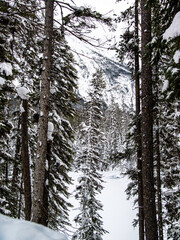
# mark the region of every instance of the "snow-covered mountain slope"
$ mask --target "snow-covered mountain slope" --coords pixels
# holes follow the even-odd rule
[[[88,96],[89,83],[93,73],[99,68],[103,71],[104,75],[103,75],[106,85],[104,92],[104,101],[108,106],[114,99],[114,102],[118,103],[120,107],[131,107],[133,100],[133,83],[131,79],[131,75],[128,67],[121,65],[118,60],[114,60],[114,58],[111,51],[106,49],[102,50],[90,47],[88,44],[85,44],[76,40],[74,40],[72,44],[72,38],[69,43],[71,47],[75,53],[75,59],[78,64],[78,68],[77,66],[79,80],[78,81],[79,93],[83,98],[87,98]]]

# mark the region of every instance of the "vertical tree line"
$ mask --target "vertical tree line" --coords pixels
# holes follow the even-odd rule
[[[42,72],[42,76],[40,88],[40,111],[38,131],[37,160],[36,158],[35,164],[34,181],[33,200],[32,217],[32,221],[39,223],[41,223],[41,220],[43,208],[42,202],[43,203],[44,186],[46,161],[47,155],[47,143],[48,121],[49,109],[50,87],[51,74],[52,64],[52,50],[53,38],[52,40],[53,34],[53,24],[54,0],[47,0],[45,3],[45,17],[44,38],[43,53]]]
[[[1,0],[0,9],[0,132],[1,136],[0,145],[0,212],[7,215],[33,221],[57,229],[62,229],[69,225],[68,212],[71,205],[67,200],[69,196],[68,185],[72,182],[68,174],[73,164],[73,131],[72,124],[74,120],[77,88],[76,84],[77,76],[74,59],[71,50],[66,41],[66,33],[70,34],[82,41],[92,44],[91,39],[84,35],[87,29],[95,28],[97,21],[110,25],[110,19],[106,18],[89,8],[77,8],[71,3],[54,0],[37,1],[21,0],[12,1]],[[103,137],[102,131],[103,113],[102,93],[103,87],[102,73],[99,69],[93,76],[90,95],[90,101],[86,104],[87,108],[79,138],[80,145],[76,160],[74,164],[81,169],[83,175],[79,181],[76,196],[80,203],[82,212],[75,218],[80,227],[72,238],[77,239],[99,239],[106,232],[102,226],[102,221],[98,211],[102,209],[102,205],[96,198],[96,194],[102,191],[102,177],[98,170],[106,169],[103,154],[103,147],[108,149],[105,154],[108,161],[113,160],[116,166],[124,158],[131,158],[135,163],[134,168],[126,170],[133,182],[128,189],[129,193],[137,193],[139,234],[139,240],[163,240],[164,230],[166,224],[168,237],[176,240],[180,238],[179,217],[179,172],[180,160],[179,125],[180,98],[179,64],[180,38],[178,30],[173,35],[172,26],[177,29],[177,21],[180,11],[180,3],[176,1],[154,0],[134,0],[134,6],[125,11],[120,18],[128,22],[128,28],[121,37],[118,52],[120,59],[128,58],[130,67],[135,84],[135,98],[136,105],[133,121],[133,133],[128,141],[128,147],[124,153],[121,147],[123,141],[120,126],[125,116],[113,101],[110,107],[106,111],[106,119],[105,124],[108,129]],[[55,20],[56,10],[60,13],[60,20]],[[63,16],[64,9],[68,9],[69,13]]]
[[[136,173],[136,182],[130,184],[127,190],[130,195],[136,190],[138,195],[138,204],[139,212],[138,216],[139,230],[139,239],[163,239],[165,224],[167,227],[167,234],[174,239],[178,239],[179,235],[178,228],[176,220],[178,216],[177,209],[178,205],[176,201],[178,194],[174,189],[177,182],[177,173],[180,169],[172,167],[171,160],[173,158],[175,162],[179,162],[177,155],[177,151],[179,151],[178,141],[174,142],[178,118],[174,117],[175,112],[178,111],[174,105],[178,105],[179,101],[177,79],[177,75],[179,71],[178,61],[173,60],[168,63],[167,60],[174,55],[179,48],[178,42],[180,38],[178,34],[166,37],[167,32],[179,11],[179,3],[174,2],[168,3],[165,1],[145,1],[143,0],[134,2],[134,6],[126,10],[119,19],[129,22],[126,32],[121,36],[121,41],[119,44],[118,54],[121,61],[126,56],[129,60],[129,66],[131,67],[135,82],[136,106],[134,126],[136,124],[136,129],[134,133],[135,137],[128,140],[130,145],[135,148],[137,152],[136,157],[138,163],[137,166],[126,172],[133,181]],[[168,126],[174,121],[172,132]],[[141,67],[139,72],[139,64],[138,55],[141,59]],[[174,223],[172,225],[169,221],[170,217]],[[138,35],[140,32],[141,38],[140,43]],[[170,214],[170,205],[173,209]],[[165,145],[168,141],[169,146]],[[178,26],[173,25],[175,29]],[[165,125],[168,128],[164,129]],[[169,140],[166,139],[169,135]],[[135,183],[138,183],[136,188]],[[167,167],[167,160],[169,163]],[[134,158],[134,155],[130,155]],[[172,212],[174,212],[174,218]]]
[[[76,189],[75,197],[79,200],[80,204],[80,213],[76,216],[75,221],[79,226],[72,239],[80,239],[78,240],[89,239],[96,240],[101,239],[101,236],[107,231],[103,229],[103,222],[99,213],[99,211],[103,209],[102,203],[96,198],[97,194],[101,193],[103,188],[102,183],[103,183],[102,176],[100,172],[103,160],[102,157],[102,148],[103,134],[101,130],[101,125],[103,116],[102,107],[103,102],[102,99],[102,92],[105,85],[102,74],[102,71],[98,69],[91,80],[91,89],[89,95],[90,98],[87,104],[87,117],[86,121],[81,124],[81,137],[80,142],[81,142],[78,156],[77,161],[77,171],[82,175],[79,179],[78,185]]]
[[[76,90],[77,73],[75,69],[75,63],[71,50],[66,41],[65,37],[67,32],[87,43],[89,40],[84,34],[84,29],[90,29],[95,27],[95,21],[100,21],[110,26],[110,19],[104,17],[100,14],[88,8],[77,9],[73,4],[50,0],[42,1],[1,1],[0,12],[0,47],[1,51],[0,66],[0,81],[1,101],[0,124],[2,139],[1,137],[0,150],[1,160],[0,164],[1,184],[1,207],[0,212],[14,217],[23,218],[45,225],[57,230],[62,229],[69,225],[68,212],[71,205],[67,200],[69,196],[68,186],[71,182],[68,172],[71,170],[73,159],[72,143],[73,139],[73,130],[71,124],[75,116]],[[58,8],[59,10],[61,21],[55,21],[54,16],[54,12]],[[63,17],[63,11],[68,8],[70,13]]]

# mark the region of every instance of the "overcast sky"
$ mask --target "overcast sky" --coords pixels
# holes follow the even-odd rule
[[[120,13],[129,7],[134,1],[135,0],[122,0],[116,4],[116,0],[74,0],[74,4],[75,3],[77,7],[86,6],[86,7],[90,7],[94,10],[95,10],[103,14],[108,14],[105,16],[111,16],[112,18],[113,14],[115,14],[120,17]],[[95,25],[99,27],[90,33],[90,36],[96,38],[100,39],[100,43],[106,42],[105,46],[106,48],[111,47],[119,41],[119,36],[121,35],[125,28],[125,23],[118,23],[116,26],[114,22],[114,27],[115,31],[114,31],[103,24],[98,24],[98,23]],[[113,54],[111,50],[111,53],[106,53],[114,55]],[[108,40],[111,39],[111,41]]]
[[[96,10],[102,13],[106,13],[112,10],[114,10],[115,13],[119,13],[127,8],[128,5],[129,7],[129,3],[133,1],[131,0],[123,0],[120,2],[116,3],[116,0],[79,0],[74,2],[79,6],[88,5],[86,6],[91,6]]]

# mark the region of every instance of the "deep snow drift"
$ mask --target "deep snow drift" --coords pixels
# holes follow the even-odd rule
[[[50,229],[41,225],[30,222],[27,221],[14,219],[0,214],[0,240],[67,240],[67,238],[65,235],[58,232],[53,231]]]

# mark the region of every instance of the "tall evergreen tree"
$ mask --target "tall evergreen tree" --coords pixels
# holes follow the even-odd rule
[[[13,148],[8,147],[13,145],[11,145],[11,136],[13,128],[13,124],[11,117],[10,118],[11,112],[11,97],[14,92],[12,85],[12,80],[14,80],[14,75],[13,66],[15,58],[14,59],[13,53],[12,42],[14,29],[13,18],[11,15],[13,11],[13,9],[9,2],[5,1],[1,1],[0,10],[0,77],[1,81],[0,90],[0,100],[1,104],[0,113],[0,128],[1,136],[0,147],[1,159],[0,163],[1,185],[1,212],[6,214],[12,216],[16,214],[16,206],[14,206],[14,203],[16,196],[11,190],[11,168],[14,161],[13,152]]]
[[[78,167],[82,173],[82,177],[79,178],[79,186],[77,186],[76,198],[80,200],[80,212],[75,220],[79,225],[78,231],[74,234],[73,239],[86,240],[84,239],[98,240],[102,239],[102,235],[106,232],[102,226],[103,223],[99,214],[98,211],[102,209],[102,205],[100,201],[96,199],[96,195],[101,192],[102,188],[102,177],[99,171],[100,170],[101,154],[101,148],[102,134],[100,130],[100,125],[102,117],[102,91],[104,84],[102,77],[102,72],[98,70],[93,76],[91,84],[90,99],[88,103],[87,115],[88,115],[87,123],[82,126],[81,134],[83,135],[82,144],[82,151],[78,157]]]
[[[17,73],[16,80],[17,78],[18,84],[16,90],[21,100],[22,101],[16,100],[20,104],[21,124],[21,154],[22,168],[24,200],[24,205],[25,219],[30,221],[31,217],[31,179],[30,160],[31,158],[29,150],[29,141],[30,137],[29,124],[29,120],[30,108],[31,104],[29,100],[30,96],[27,94],[29,93],[28,88],[31,88],[37,78],[37,70],[33,71],[38,65],[37,63],[39,59],[38,55],[39,51],[39,47],[37,43],[38,35],[37,25],[35,24],[39,23],[37,15],[34,11],[37,7],[35,1],[19,1],[14,2],[13,7],[19,11],[19,16],[17,16],[14,22],[14,30],[15,28],[13,39],[13,50],[14,54],[17,58],[15,66]],[[23,25],[21,22],[23,18]]]
[[[176,135],[178,131],[178,117],[175,117],[177,112],[178,112],[179,92],[178,78],[179,72],[178,62],[176,62],[174,57],[179,48],[179,35],[167,34],[172,23],[180,10],[179,2],[173,1],[169,2],[163,1],[155,1],[153,5],[153,34],[154,38],[153,43],[153,57],[152,62],[154,67],[154,71],[156,102],[155,108],[156,118],[155,123],[156,139],[155,156],[157,160],[157,180],[158,214],[159,222],[158,226],[159,230],[159,238],[163,240],[163,225],[166,225],[168,230],[168,237],[172,237],[174,239],[178,239],[178,227],[177,220],[178,216],[177,211],[179,204],[177,203],[178,193],[178,189],[176,192],[177,176],[178,168],[173,166],[178,166],[178,154],[179,148],[177,144],[178,142]],[[173,31],[176,32],[177,25],[173,25]],[[162,212],[161,205],[167,210]],[[161,194],[160,181],[163,187]],[[174,195],[171,197],[170,191]],[[165,38],[168,41],[164,41]]]
[[[135,82],[135,118],[133,121],[133,126],[136,125],[135,132],[133,129],[134,138],[130,137],[132,139],[126,140],[133,144],[133,148],[135,148],[136,152],[137,166],[135,170],[134,167],[131,171],[129,168],[126,172],[130,174],[130,178],[133,179],[137,176],[138,194],[138,206],[139,212],[138,210],[139,233],[139,239],[144,239],[144,219],[143,200],[143,196],[142,173],[142,162],[141,139],[141,96],[140,91],[141,87],[140,82],[140,69],[139,65],[140,53],[140,43],[139,34],[140,30],[139,25],[139,6],[140,0],[134,0],[134,6],[129,7],[129,8],[123,12],[120,18],[121,21],[126,21],[128,24],[126,31],[121,36],[121,40],[117,51],[121,61],[126,57],[128,60],[128,64],[132,72],[132,77]],[[136,192],[134,188],[135,185],[132,183],[128,186],[127,191],[128,195],[130,194],[131,190]],[[130,144],[127,144],[128,148],[130,147]],[[134,152],[133,155],[134,160]],[[137,172],[137,174],[134,173]]]
[[[42,218],[42,213],[43,205],[42,207],[43,199],[44,184],[45,176],[45,170],[47,154],[47,141],[48,121],[49,109],[50,87],[50,81],[52,65],[52,51],[53,23],[54,1],[52,0],[47,0],[45,3],[45,22],[44,33],[45,37],[44,42],[43,59],[42,78],[40,88],[40,116],[39,120],[38,139],[37,154],[37,158],[35,163],[34,182],[33,198],[32,215],[32,221],[40,223]]]
[[[67,200],[69,196],[68,189],[68,184],[72,181],[68,174],[71,169],[73,158],[72,143],[73,145],[73,130],[71,124],[75,114],[76,90],[76,71],[74,67],[74,61],[72,53],[63,36],[56,30],[54,30],[54,51],[52,65],[51,78],[52,80],[50,90],[51,93],[50,98],[50,103],[48,139],[48,154],[47,170],[45,185],[48,205],[45,204],[44,210],[47,214],[46,219],[47,225],[54,229],[63,229],[69,224],[68,215],[70,204]]]

